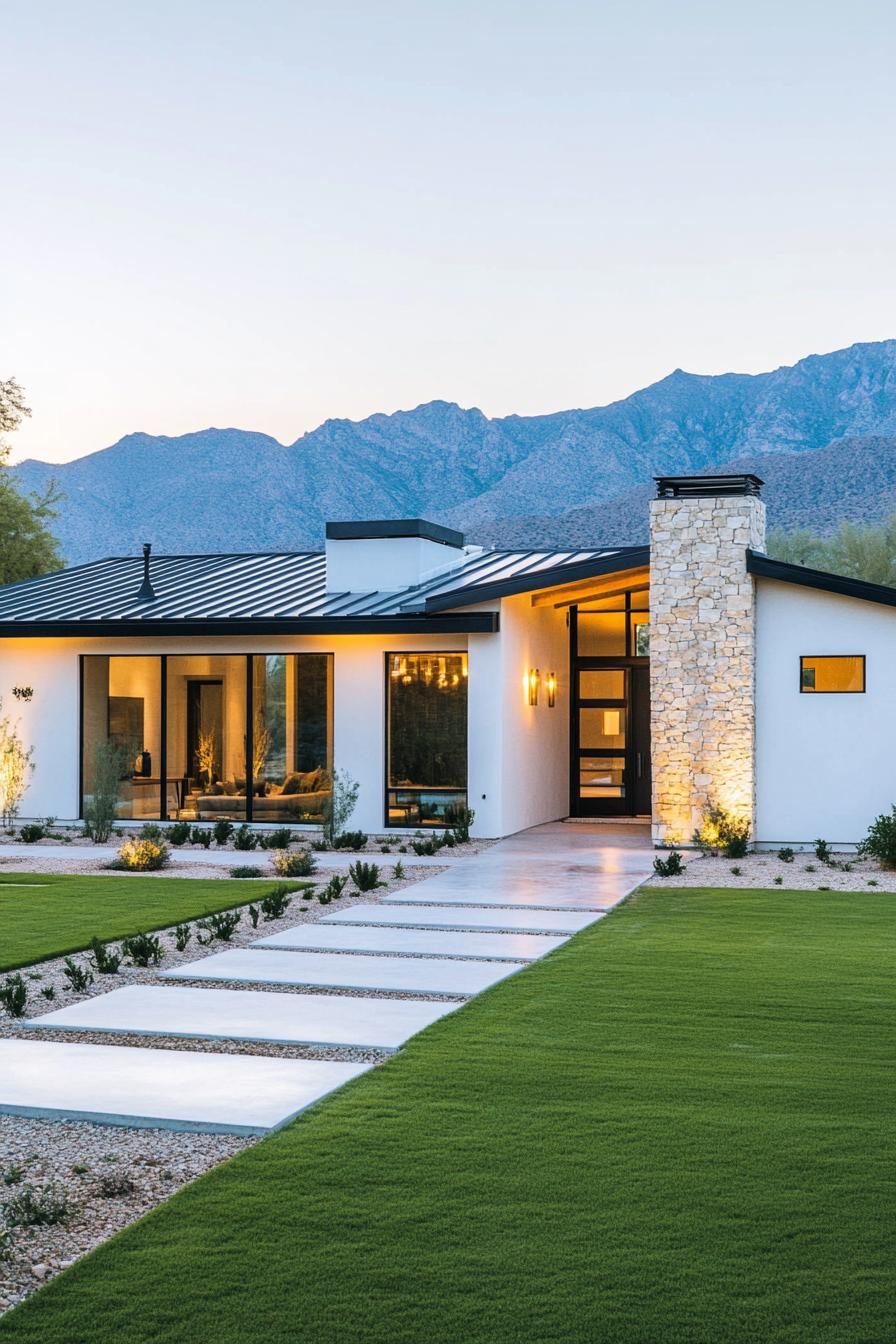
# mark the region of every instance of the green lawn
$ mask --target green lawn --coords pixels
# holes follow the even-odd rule
[[[73,876],[17,873],[0,875],[0,972],[85,948],[94,936],[107,940],[159,928],[252,901],[267,893],[276,883],[236,879],[195,879],[168,877]]]
[[[786,1342],[861,1344],[892,1339],[896,1280],[896,1133],[893,1084],[896,902],[884,893],[644,891],[594,928],[418,1037],[396,1057],[192,1187],[53,1282],[0,1325],[0,1338],[22,1344],[348,1344],[541,1344]]]

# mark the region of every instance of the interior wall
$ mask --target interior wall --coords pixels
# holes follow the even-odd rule
[[[892,712],[896,697],[896,609],[770,580],[757,580],[756,746],[757,809],[756,839],[767,844],[812,843],[817,837],[848,844],[861,840],[875,816],[888,811],[896,800],[896,718]],[[866,658],[866,690],[864,694],[816,694],[799,692],[801,655],[864,654]]]

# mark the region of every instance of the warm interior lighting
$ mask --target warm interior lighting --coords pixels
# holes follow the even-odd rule
[[[537,668],[530,668],[525,679],[525,683],[527,690],[528,705],[535,706],[538,702],[538,695],[540,683],[540,674]]]
[[[555,708],[556,698],[557,680],[555,672],[549,672],[546,677],[546,686],[548,707]]]

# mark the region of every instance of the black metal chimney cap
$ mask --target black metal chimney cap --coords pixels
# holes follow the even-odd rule
[[[137,601],[154,601],[156,596],[150,580],[150,565],[151,543],[143,543],[143,580],[137,596]]]
[[[657,498],[688,498],[746,496],[761,497],[763,483],[762,479],[752,474],[726,474],[722,475],[692,476],[663,476],[655,477],[657,488]]]

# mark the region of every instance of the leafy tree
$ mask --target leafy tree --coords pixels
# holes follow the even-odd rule
[[[15,430],[31,412],[25,402],[23,389],[14,378],[4,381],[0,380],[0,584],[18,582],[62,567],[56,540],[47,526],[47,520],[56,516],[53,506],[61,498],[52,481],[43,495],[25,495],[15,488],[7,463],[11,448],[4,435]]]
[[[821,537],[804,528],[788,532],[776,530],[769,534],[768,552],[773,558],[896,588],[896,510],[885,520],[881,524],[858,525],[844,520],[832,537]]]

